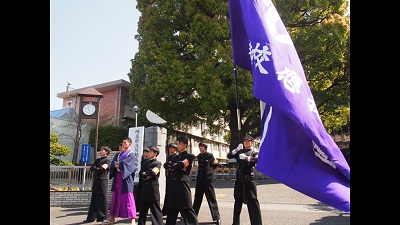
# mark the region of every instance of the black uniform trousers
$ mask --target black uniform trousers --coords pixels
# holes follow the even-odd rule
[[[91,200],[88,213],[87,218],[88,221],[92,221],[97,220],[97,222],[101,222],[109,217],[107,215],[108,208],[107,197],[107,193],[92,193],[91,198]]]
[[[166,222],[166,225],[175,225],[177,220],[178,214],[179,212],[181,215],[185,225],[198,225],[198,220],[194,210],[191,208],[173,209],[169,208],[168,210]]]
[[[136,212],[140,212],[141,198],[142,188],[142,184],[140,179],[138,183],[134,185],[134,192],[133,190],[135,200]],[[133,172],[132,177],[134,177],[135,172],[134,174]]]
[[[262,225],[262,222],[260,206],[259,202],[257,198],[257,193],[256,184],[255,180],[252,178],[245,183],[246,187],[246,192],[248,201],[247,206],[250,219],[250,224],[253,225]],[[234,197],[235,201],[234,206],[233,221],[233,225],[240,225],[240,215],[242,208],[243,202],[243,198],[242,194],[243,192],[243,180],[241,179],[236,179],[234,187]]]
[[[205,194],[208,204],[212,217],[213,220],[215,221],[220,219],[220,216],[217,202],[215,192],[212,181],[206,180],[197,180],[197,182],[195,188],[195,194],[194,199],[193,208],[197,216],[198,214],[202,203],[203,197]]]
[[[105,156],[96,159],[92,166],[91,165],[90,170],[93,174],[92,192],[91,199],[86,221],[94,221],[96,218],[98,223],[108,218],[108,203],[107,199],[108,185],[108,169],[104,170],[101,166],[106,165],[110,166],[110,160]]]
[[[169,183],[169,187],[167,212],[166,225],[175,225],[177,221],[178,214],[180,213],[183,221],[185,225],[198,225],[198,220],[192,205],[192,198],[191,191],[189,183],[189,175],[194,157],[194,154],[190,154],[185,151],[179,153],[177,157],[177,163],[174,163],[171,168],[171,179]]]
[[[163,216],[161,212],[160,203],[160,201],[144,201],[142,200],[141,202],[139,214],[138,225],[145,225],[146,223],[146,219],[149,208],[151,212],[151,217],[152,225],[163,225]]]
[[[170,180],[169,182],[170,176],[167,176],[166,179],[166,188],[165,193],[164,202],[162,210],[162,215],[165,216],[166,216],[168,211],[167,206],[168,196],[169,190],[169,186]]]

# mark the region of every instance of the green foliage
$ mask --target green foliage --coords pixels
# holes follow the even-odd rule
[[[63,156],[65,156],[69,154],[71,151],[72,150],[68,147],[64,145],[62,145],[58,143],[59,139],[57,135],[53,133],[50,133],[50,165],[65,166],[72,166],[74,165],[70,162],[66,160],[62,160],[56,157]]]
[[[120,144],[123,138],[127,137],[129,133],[129,131],[127,128],[114,126],[110,125],[105,125],[107,126],[99,126],[98,129],[98,149],[102,146],[109,146],[112,150],[113,151],[118,151],[118,147]],[[95,145],[95,140],[96,128],[92,127],[90,131],[89,140],[89,144],[94,147]]]
[[[348,4],[348,0],[326,0],[315,2],[303,2],[283,0],[275,0],[276,7],[295,45],[301,61],[311,90],[320,115],[325,127],[329,133],[338,130],[350,121],[350,17],[344,15],[347,9]]]
[[[166,128],[185,130],[184,124],[191,126],[201,122],[207,124],[208,129],[202,129],[204,133],[216,134],[227,126],[231,129],[228,137],[232,146],[236,146],[245,133],[256,137],[260,136],[260,115],[259,102],[252,94],[252,76],[250,72],[237,67],[237,83],[241,121],[241,131],[238,130],[235,85],[233,70],[228,0],[166,0],[160,1],[138,0],[137,8],[141,13],[138,25],[138,34],[134,38],[139,41],[139,50],[135,55],[129,75],[132,86],[130,92],[133,101],[139,105],[142,113],[148,109],[156,113],[167,121]],[[327,130],[333,129],[349,121],[349,83],[350,71],[349,32],[349,17],[343,16],[347,7],[347,0],[298,1],[290,0],[275,0],[275,5],[294,42],[311,88],[319,111]]]

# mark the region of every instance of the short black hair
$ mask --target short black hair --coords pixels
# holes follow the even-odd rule
[[[168,146],[168,148],[173,148],[177,149],[177,145],[174,143],[170,143]]]
[[[125,140],[129,142],[131,145],[132,143],[132,139],[130,137],[126,137],[122,140],[124,141]]]
[[[200,148],[201,146],[205,147],[206,150],[208,148],[207,144],[203,143],[205,142],[200,142],[199,145]]]
[[[180,137],[178,137],[177,140],[178,141],[183,143],[187,145],[188,145],[188,139],[186,137],[182,136]]]
[[[104,149],[107,153],[107,155],[111,152],[111,148],[107,146],[102,146],[101,145],[100,150]]]
[[[152,146],[148,149],[156,153],[156,156],[158,156],[160,151],[159,152],[159,148],[156,146]]]
[[[148,149],[147,147],[143,149],[143,152],[149,152],[149,147]]]
[[[246,135],[243,140],[255,141],[254,140],[254,138],[252,136],[248,135]]]

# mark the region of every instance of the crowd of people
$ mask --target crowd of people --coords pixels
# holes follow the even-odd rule
[[[205,195],[214,224],[221,225],[221,218],[213,184],[214,178],[214,171],[218,164],[218,160],[207,149],[207,144],[202,142],[198,145],[200,152],[197,156],[187,151],[188,141],[186,137],[181,136],[176,139],[176,143],[172,143],[167,146],[168,152],[165,164],[156,159],[160,152],[157,146],[144,147],[139,168],[136,168],[136,158],[131,149],[132,141],[129,137],[124,138],[119,148],[119,152],[110,160],[106,157],[112,150],[107,146],[103,146],[99,149],[100,157],[96,159],[90,169],[94,174],[94,179],[92,185],[92,196],[87,218],[83,223],[89,223],[95,221],[100,222],[104,225],[116,223],[116,218],[130,218],[132,225],[136,224],[136,217],[138,225],[145,225],[147,216],[150,209],[150,217],[153,225],[163,225],[164,215],[167,225],[176,225],[180,213],[180,219],[187,225],[199,225],[198,216],[203,199]],[[254,139],[247,134],[241,143],[234,149],[228,153],[227,158],[236,159],[237,165],[233,196],[235,200],[232,225],[239,225],[242,205],[247,204],[251,225],[262,225],[260,206],[257,197],[257,191],[255,179],[255,167],[258,157],[258,152],[252,149]],[[193,201],[189,182],[193,162],[196,157],[198,162],[194,197]],[[162,206],[160,202],[160,187],[159,180],[161,167],[165,168],[166,183],[164,201]],[[134,193],[134,174],[139,169],[139,180],[136,199]],[[110,204],[107,203],[108,179],[112,180],[111,192],[112,192]]]

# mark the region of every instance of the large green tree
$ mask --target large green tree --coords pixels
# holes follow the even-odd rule
[[[260,135],[260,117],[259,102],[252,94],[252,77],[250,72],[237,67],[237,83],[234,79],[228,5],[228,0],[137,0],[137,7],[141,14],[138,24],[138,33],[135,37],[139,42],[139,50],[132,61],[131,71],[128,75],[132,84],[131,91],[132,100],[139,105],[142,111],[149,109],[167,120],[166,129],[184,129],[199,122],[207,123],[207,128],[204,132],[217,133],[221,128],[229,126],[231,132],[227,140],[232,146],[236,146],[244,134],[251,134],[256,137]],[[349,20],[344,15],[347,2],[344,0],[311,2],[307,1],[275,1],[276,7],[294,42],[321,115],[328,129],[335,129],[345,124],[349,119]],[[237,105],[239,106],[241,118],[241,131],[238,130],[237,115]],[[236,100],[235,83],[238,90],[238,104]]]

